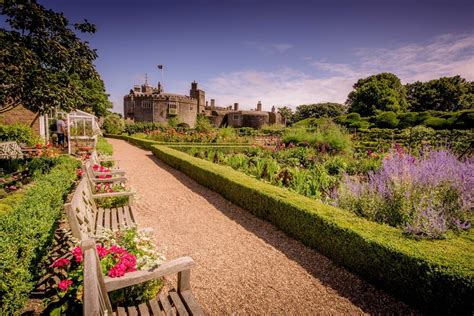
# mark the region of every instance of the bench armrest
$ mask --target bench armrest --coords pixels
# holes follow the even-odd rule
[[[126,182],[127,180],[127,178],[125,177],[114,177],[110,178],[105,178],[103,179],[99,178],[95,178],[91,180],[95,183],[106,183],[113,182],[111,183],[120,182]]]
[[[117,192],[103,193],[92,194],[92,198],[102,198],[113,197],[128,196],[132,196],[136,194],[136,192],[134,191],[125,191],[121,192]]]
[[[125,175],[125,171],[119,170],[111,170],[107,172],[105,172],[93,171],[94,176],[107,175],[119,175],[123,176]]]
[[[134,285],[140,284],[144,282],[156,279],[169,275],[189,271],[194,266],[194,262],[192,258],[188,257],[181,257],[176,259],[165,262],[154,270],[144,271],[139,271],[131,272],[126,274],[122,277],[113,278],[107,277],[109,276],[104,277],[104,281],[106,288],[107,292],[108,292],[127,287]]]

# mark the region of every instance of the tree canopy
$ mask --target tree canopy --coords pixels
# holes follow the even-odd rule
[[[374,115],[379,111],[391,111],[396,112],[405,111],[407,107],[406,93],[405,88],[401,83],[400,79],[395,75],[391,73],[382,73],[370,76],[366,78],[360,79],[354,84],[353,88],[354,90],[349,93],[346,103],[349,107],[349,111],[358,113],[364,116],[370,116]]]
[[[327,102],[325,103],[320,103],[305,105],[301,105],[297,106],[294,116],[296,121],[302,120],[308,118],[317,118],[326,117],[333,118],[339,116],[347,112],[347,106],[343,104],[337,103],[331,103]]]
[[[105,93],[104,85],[92,62],[97,58],[97,52],[89,47],[89,43],[80,39],[76,33],[95,33],[96,27],[87,21],[70,25],[69,21],[61,14],[45,8],[33,0],[5,0],[0,3],[0,12],[6,18],[9,28],[0,28],[0,40],[2,44],[0,51],[0,104],[5,107],[13,107],[17,105],[22,105],[34,112],[45,113],[54,108],[59,108],[65,110],[90,108],[97,114],[102,115],[111,105]]]
[[[278,107],[278,113],[282,115],[281,116],[285,118],[287,124],[291,124],[293,123],[294,115],[293,111],[290,107],[286,106],[280,106],[282,107]]]
[[[455,76],[453,77],[444,77],[426,82],[421,82],[419,81],[406,85],[407,94],[407,98],[411,111],[424,111],[428,110],[445,111],[455,111],[474,108],[474,82],[470,82],[459,76]]]

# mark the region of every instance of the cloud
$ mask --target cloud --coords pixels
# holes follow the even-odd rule
[[[378,49],[361,48],[354,51],[351,63],[316,61],[305,55],[305,59],[318,73],[314,74],[291,68],[281,68],[271,71],[261,71],[250,69],[221,74],[207,81],[205,85],[207,95],[216,99],[216,103],[220,105],[228,105],[238,101],[245,109],[254,108],[259,99],[268,110],[273,105],[290,105],[295,106],[306,103],[325,102],[344,102],[354,83],[360,78],[382,72],[391,72],[399,76],[404,83],[419,80],[424,81],[446,76],[460,75],[468,80],[474,80],[474,34],[460,35],[449,34],[436,37],[424,43],[409,44],[393,49],[382,48]]]
[[[285,52],[294,47],[294,45],[293,44],[285,43],[266,43],[250,41],[243,41],[242,43],[243,45],[251,47],[258,50],[259,51],[269,53],[281,53]]]

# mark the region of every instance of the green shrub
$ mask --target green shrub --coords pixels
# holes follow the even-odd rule
[[[60,158],[60,162],[52,169],[50,173],[38,178],[35,184],[26,191],[22,200],[18,202],[11,211],[1,216],[0,229],[0,315],[15,314],[21,309],[34,285],[35,280],[38,276],[38,264],[44,255],[52,239],[57,219],[61,216],[65,197],[76,179],[76,168],[80,167],[77,160],[65,156]]]
[[[359,113],[349,113],[348,115],[347,113],[346,120],[353,121],[353,122],[356,121],[360,121],[361,119],[361,117]]]
[[[5,125],[0,124],[0,142],[7,141],[15,141],[20,144],[20,143],[24,143],[29,146],[33,146],[40,143],[43,143],[42,139],[34,133],[32,129],[26,125],[19,124]]]
[[[405,113],[399,113],[397,117],[399,121],[398,127],[401,128],[407,128],[415,126],[418,124],[417,115],[417,113],[409,112]]]
[[[208,132],[212,130],[213,130],[213,126],[210,122],[208,118],[204,115],[199,114],[197,117],[196,121],[195,130],[199,132]]]
[[[111,156],[113,153],[113,146],[107,142],[107,140],[103,137],[99,136],[96,147],[96,151],[100,154],[102,155]]]
[[[111,134],[121,134],[125,129],[125,123],[123,119],[117,114],[112,113],[112,114],[107,115],[104,120],[102,127],[105,131],[106,133]]]
[[[394,128],[398,126],[399,121],[395,112],[389,111],[385,112],[383,112],[377,115],[376,118],[376,125],[381,128]]]
[[[447,124],[447,120],[443,118],[435,117],[430,117],[426,119],[423,124],[424,125],[431,128],[436,129],[443,129]]]
[[[474,231],[457,236],[453,234],[444,240],[432,241],[418,241],[406,238],[399,229],[368,221],[348,212],[254,179],[230,168],[192,157],[186,154],[164,146],[153,146],[152,151],[161,160],[184,173],[203,185],[217,192],[230,201],[250,211],[255,215],[272,223],[289,235],[316,249],[337,263],[344,266],[410,303],[428,312],[435,313],[460,313],[469,314],[473,311],[474,277],[472,243],[474,239]]]

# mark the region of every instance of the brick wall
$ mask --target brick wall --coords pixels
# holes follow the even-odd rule
[[[22,106],[18,106],[6,112],[0,114],[0,124],[4,124],[9,125],[19,123],[32,127],[33,131],[39,135],[40,131],[39,124],[39,116],[31,111]]]

